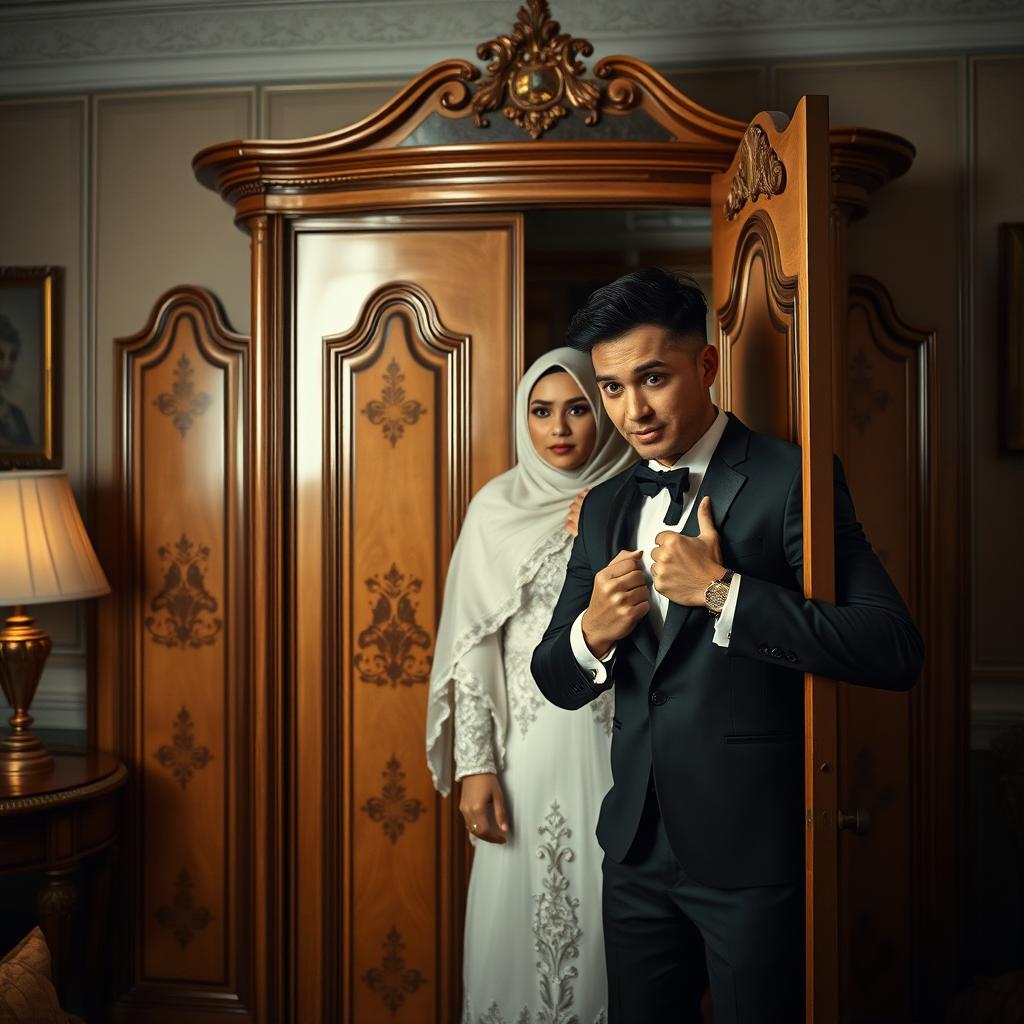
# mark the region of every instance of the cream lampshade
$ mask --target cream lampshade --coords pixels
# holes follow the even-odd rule
[[[52,471],[0,471],[0,607],[15,606],[0,632],[0,685],[14,713],[9,720],[12,732],[0,742],[0,774],[17,775],[48,771],[53,761],[39,740],[28,731],[33,721],[28,712],[52,644],[49,637],[25,612],[26,605],[85,599],[108,593],[110,589],[85,530],[66,474]]]

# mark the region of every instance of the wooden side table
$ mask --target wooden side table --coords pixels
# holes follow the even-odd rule
[[[98,752],[54,754],[54,769],[44,775],[23,778],[0,776],[0,874],[42,872],[47,879],[37,898],[40,925],[50,948],[54,983],[62,999],[66,993],[75,908],[79,900],[73,874],[80,860],[113,847],[119,830],[119,791],[128,776],[125,766],[114,755]],[[102,923],[95,918],[104,912],[105,897],[94,900],[92,927],[96,929],[97,940],[102,933]],[[101,942],[90,937],[90,956],[100,954]]]

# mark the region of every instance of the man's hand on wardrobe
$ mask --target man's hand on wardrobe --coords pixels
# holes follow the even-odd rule
[[[713,520],[710,497],[704,497],[698,508],[699,537],[689,537],[670,530],[661,531],[656,538],[657,545],[652,551],[652,581],[656,591],[678,605],[697,607],[705,604],[705,592],[710,583],[721,578],[725,571],[721,561],[721,551],[719,539]]]
[[[467,831],[471,835],[490,843],[505,844],[510,828],[503,791],[496,775],[491,772],[464,776],[461,781],[459,810],[463,817]]]
[[[590,603],[583,615],[581,625],[586,646],[599,659],[604,657],[618,641],[628,636],[650,609],[650,597],[646,577],[642,567],[641,550],[619,551],[606,568],[596,574]]]

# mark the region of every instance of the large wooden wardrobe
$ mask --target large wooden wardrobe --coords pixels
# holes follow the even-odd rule
[[[115,1021],[210,1022],[226,1017],[268,1024],[455,1024],[460,1018],[461,922],[470,852],[454,803],[434,793],[424,759],[424,725],[431,654],[447,562],[470,496],[513,462],[512,397],[525,360],[525,227],[531,210],[653,208],[710,210],[711,307],[723,364],[718,400],[751,425],[801,442],[805,469],[805,587],[812,597],[832,597],[832,451],[843,456],[862,522],[918,619],[929,648],[927,675],[908,696],[806,679],[808,1019],[817,1023],[933,1020],[936,980],[950,975],[956,947],[958,713],[957,646],[931,572],[935,509],[933,333],[904,324],[881,282],[846,272],[847,224],[867,213],[870,193],[911,166],[913,145],[885,132],[829,126],[827,98],[806,96],[790,116],[766,111],[746,125],[697,106],[644,63],[613,56],[584,71],[589,44],[558,32],[543,0],[530,0],[510,33],[480,47],[487,71],[455,59],[431,67],[370,118],[321,137],[288,141],[233,141],[204,150],[193,161],[201,185],[220,191],[252,246],[252,335],[233,335],[208,293],[172,288],[140,334],[117,342],[118,490],[107,543],[116,595],[99,614],[93,718],[96,742],[119,752],[132,769],[123,848]]]

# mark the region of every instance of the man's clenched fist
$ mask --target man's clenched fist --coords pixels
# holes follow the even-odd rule
[[[704,604],[706,590],[709,584],[723,575],[725,570],[721,563],[721,554],[719,538],[713,522],[710,498],[705,496],[698,508],[699,537],[690,537],[668,530],[660,532],[656,538],[657,547],[652,550],[652,583],[657,592],[676,604],[697,607]]]
[[[637,623],[646,615],[650,608],[649,594],[646,577],[642,567],[640,550],[624,551],[619,552],[605,568],[596,574],[590,603],[582,618],[583,637],[590,651],[598,658],[603,658],[617,642],[630,634]]]

